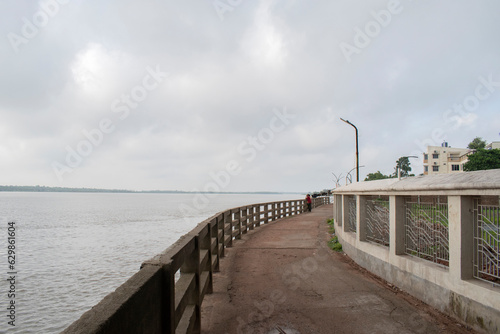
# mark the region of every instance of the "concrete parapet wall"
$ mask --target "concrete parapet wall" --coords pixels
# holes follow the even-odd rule
[[[153,266],[146,266],[133,276],[113,293],[105,297],[100,303],[84,314],[81,318],[61,333],[85,334],[94,333],[162,333],[162,297],[163,275],[161,267]]]
[[[498,281],[499,270],[488,268],[497,281],[493,283],[480,279],[476,268],[483,263],[478,260],[478,239],[483,238],[483,232],[479,232],[479,237],[474,234],[477,229],[478,205],[481,201],[490,205],[498,212],[500,191],[500,170],[456,174],[455,178],[451,175],[439,175],[404,179],[400,181],[396,179],[366,182],[339,188],[334,191],[335,229],[344,250],[354,261],[371,272],[443,312],[463,321],[478,330],[487,333],[500,333],[500,285]],[[405,202],[418,201],[422,198],[436,198],[447,215],[447,259],[432,261],[409,251],[407,245],[408,239],[407,228],[412,233],[410,225],[405,225],[412,219]],[[383,196],[388,205],[389,245],[369,241],[366,236],[368,227],[371,223],[367,217],[367,201]],[[498,254],[498,234],[490,252]],[[498,226],[498,217],[492,219],[492,224]],[[498,260],[493,260],[493,266],[499,267]]]

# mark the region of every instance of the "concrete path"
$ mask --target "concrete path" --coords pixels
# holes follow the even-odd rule
[[[467,329],[411,297],[351,264],[347,256],[331,251],[326,244],[329,239],[327,219],[332,217],[332,205],[325,205],[308,213],[280,220],[261,227],[245,235],[230,248],[221,262],[221,272],[214,274],[214,293],[206,296],[202,308],[202,333],[220,334],[225,333],[313,334],[352,333],[472,333]]]

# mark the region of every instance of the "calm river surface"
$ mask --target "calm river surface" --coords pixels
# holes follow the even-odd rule
[[[276,194],[255,195],[251,194],[198,195],[198,207],[205,206],[200,209],[194,209],[193,194],[76,193],[48,193],[0,192],[0,278],[0,333],[59,333],[108,294],[113,291],[139,270],[141,263],[166,249],[182,235],[188,232],[200,222],[218,212],[237,206],[281,200],[302,199],[302,195]],[[10,286],[8,280],[10,271],[7,256],[8,222],[15,221],[15,297],[8,297]],[[8,324],[8,303],[11,299],[15,301],[16,313],[15,328]],[[180,210],[189,206],[192,210]]]

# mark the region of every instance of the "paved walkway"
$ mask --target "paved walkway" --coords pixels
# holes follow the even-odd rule
[[[331,251],[326,245],[329,238],[326,220],[332,217],[332,205],[326,205],[304,214],[280,220],[259,228],[245,235],[230,248],[221,262],[221,272],[214,274],[214,293],[206,296],[202,308],[202,333],[222,334],[227,333],[311,334],[354,333],[471,333],[454,321],[440,314],[405,294],[393,289],[350,263],[345,255]]]

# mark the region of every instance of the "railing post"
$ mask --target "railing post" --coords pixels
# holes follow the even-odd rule
[[[217,225],[218,250],[219,258],[219,263],[221,258],[225,256],[225,230],[224,217],[224,213],[217,215],[216,221]]]
[[[243,207],[245,208],[241,208],[241,214],[240,219],[242,231],[243,234],[246,234],[248,230],[248,226],[247,219],[248,219],[247,214],[248,212],[247,207]]]
[[[272,214],[272,210],[271,212],[269,208],[270,205],[272,206],[272,204],[267,203],[269,204],[265,204],[265,213],[266,211],[265,220],[265,224],[268,224]]]
[[[199,241],[199,249],[201,253],[201,250],[207,251],[207,255],[208,257],[207,262],[204,267],[200,265],[199,272],[200,274],[205,271],[208,271],[209,278],[208,279],[207,293],[213,293],[213,269],[212,265],[213,261],[213,255],[216,251],[212,245],[212,233],[211,222],[208,222],[204,229],[205,231],[202,230],[198,235]],[[203,294],[203,288],[200,284],[200,294]],[[202,259],[200,253],[200,263],[202,263]],[[200,296],[200,308],[201,306],[201,302],[202,298]]]
[[[256,217],[256,222],[255,222],[257,227],[260,227],[261,221],[261,205],[259,204],[255,207],[256,211],[255,209],[256,213],[255,211]]]
[[[200,239],[198,235],[193,238],[194,244],[194,248],[193,252],[189,255],[187,255],[180,269],[181,275],[184,273],[189,274],[194,274],[195,285],[193,291],[186,292],[188,293],[187,301],[188,305],[193,305],[194,307],[195,320],[193,325],[193,329],[192,333],[201,333],[201,307],[200,296],[201,292],[200,283]]]
[[[241,218],[240,209],[238,208],[236,212],[234,214],[234,220],[232,225],[236,227],[237,232],[236,239],[241,239],[242,232],[241,225]]]
[[[233,235],[233,229],[232,214],[231,210],[228,210],[224,212],[224,235],[225,233],[224,240],[224,245],[227,247],[232,247]]]
[[[162,333],[175,334],[175,273],[171,268],[172,263],[170,262],[165,264],[162,264],[162,268],[164,276],[164,286],[161,291],[162,297],[162,304],[164,309],[163,313],[164,315],[162,318]]]
[[[252,206],[248,208],[248,220],[249,228],[250,230],[254,230],[254,215],[255,207],[253,204]]]

